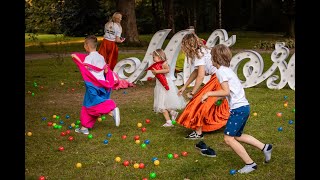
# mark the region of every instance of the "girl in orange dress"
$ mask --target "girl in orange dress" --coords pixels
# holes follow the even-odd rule
[[[220,84],[215,74],[217,68],[212,65],[210,50],[210,48],[206,47],[202,41],[193,33],[184,36],[182,40],[181,49],[186,55],[189,64],[194,67],[194,71],[191,74],[189,78],[183,86],[179,89],[178,93],[181,95],[189,85],[195,80],[195,84],[190,92],[186,94],[190,100],[181,114],[176,121],[179,124],[185,127],[194,130],[184,139],[203,139],[203,132],[208,132],[217,130],[225,126],[229,116],[230,115],[228,103],[226,99],[221,99],[221,104],[217,106],[216,101],[221,98],[215,97],[208,99],[206,103],[201,103],[201,98],[203,94],[207,92],[221,89]],[[211,75],[211,79],[199,90],[199,89],[203,82],[205,75]]]
[[[115,12],[110,20],[105,24],[103,40],[99,48],[98,52],[105,58],[105,61],[109,66],[112,71],[117,63],[118,57],[118,48],[117,43],[121,43],[126,39],[122,38],[121,39],[122,27],[120,23],[122,19],[122,17],[121,13],[117,12]]]

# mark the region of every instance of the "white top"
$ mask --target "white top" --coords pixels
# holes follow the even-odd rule
[[[208,75],[213,75],[217,70],[217,69],[214,65],[213,67],[211,56],[210,49],[202,48],[201,47],[201,51],[205,54],[202,55],[199,51],[201,57],[199,60],[196,56],[193,62],[194,69],[198,69],[198,66],[203,65],[205,66],[205,74]]]
[[[220,83],[227,81],[229,86],[230,91],[230,95],[226,97],[229,103],[230,109],[235,109],[242,106],[249,105],[249,103],[245,96],[245,92],[243,87],[239,79],[232,69],[228,67],[223,66],[219,66],[221,67],[216,71],[216,75]]]
[[[112,23],[108,23],[110,22],[106,23],[104,30],[105,34],[104,33],[104,38],[110,41],[115,41],[116,37],[116,36],[121,37],[122,29],[117,23],[111,22]]]
[[[90,52],[89,55],[86,56],[84,62],[85,63],[95,66],[102,69],[106,64],[103,56],[96,51],[92,51],[94,52]],[[99,80],[105,80],[104,71],[105,70],[99,71],[95,71],[92,69],[88,67],[88,70]]]

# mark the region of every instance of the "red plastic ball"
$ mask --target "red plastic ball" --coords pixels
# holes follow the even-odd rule
[[[150,123],[150,119],[146,119],[146,121],[145,119],[146,123]]]
[[[130,162],[129,164],[129,161],[124,161],[123,164],[125,166],[129,166]]]
[[[134,140],[139,140],[140,138],[139,134],[138,136],[137,134],[135,137],[134,135]]]
[[[146,130],[146,128],[144,127],[140,129],[142,130],[140,131],[145,132]]]
[[[59,149],[59,151],[64,151],[64,147],[61,146],[57,149]]]
[[[47,124],[48,126],[52,126],[53,123],[52,122],[48,122]]]
[[[60,132],[62,133],[59,135],[64,136],[67,134],[65,132]]]
[[[141,169],[145,168],[145,166],[142,162],[141,164],[140,162],[139,167]]]
[[[40,180],[45,180],[45,177],[44,176],[40,176],[39,179]]]
[[[66,134],[70,134],[71,131],[70,130],[66,130]]]
[[[128,137],[126,135],[122,135],[122,139],[126,139]]]
[[[181,154],[183,155],[181,156],[187,156],[188,153],[185,151],[184,150]]]
[[[69,141],[73,141],[74,139],[74,137],[73,136],[69,136],[68,139]]]

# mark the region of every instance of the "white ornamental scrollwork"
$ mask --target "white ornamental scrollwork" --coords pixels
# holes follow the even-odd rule
[[[244,88],[252,87],[262,82],[267,79],[267,87],[271,89],[281,89],[288,83],[291,89],[295,90],[295,72],[294,68],[295,54],[293,54],[289,62],[289,68],[286,60],[289,55],[289,50],[282,41],[275,44],[275,49],[271,55],[271,60],[275,63],[263,74],[264,62],[260,54],[254,51],[250,50],[246,50],[235,55],[232,59],[230,65],[234,72],[237,73],[240,62],[246,59],[250,60],[244,64],[243,69],[243,74],[246,80],[247,81],[241,81]],[[277,68],[279,68],[280,75],[280,79],[279,83],[274,82],[279,79],[279,75],[273,75]]]

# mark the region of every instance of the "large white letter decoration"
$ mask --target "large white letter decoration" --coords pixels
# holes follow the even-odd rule
[[[243,74],[246,80],[247,81],[242,81],[243,88],[247,88],[252,87],[262,82],[267,78],[267,87],[271,89],[281,89],[289,82],[290,88],[294,90],[294,66],[295,56],[293,55],[289,63],[289,69],[287,64],[286,59],[289,55],[289,49],[285,47],[283,42],[279,43],[276,43],[274,52],[272,52],[271,59],[274,63],[264,74],[262,74],[264,66],[264,62],[260,54],[254,51],[250,50],[246,50],[235,55],[232,59],[230,65],[230,66],[236,74],[241,61],[245,59],[251,59],[244,64],[243,70]],[[280,82],[277,84],[274,82],[279,79],[279,76],[273,74],[278,67],[281,77]]]

